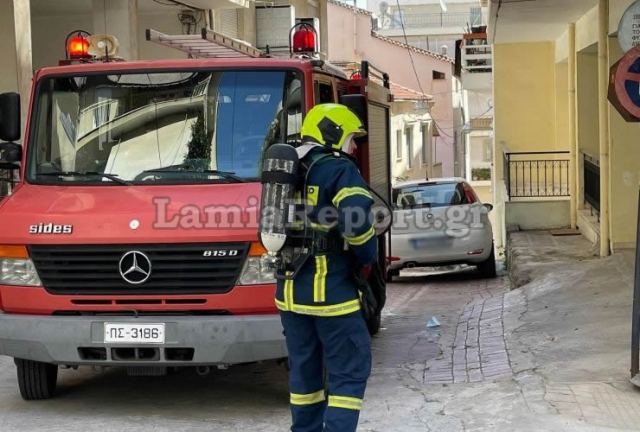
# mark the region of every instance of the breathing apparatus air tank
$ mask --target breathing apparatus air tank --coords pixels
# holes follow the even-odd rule
[[[288,237],[288,225],[293,219],[295,209],[293,202],[296,188],[299,160],[295,148],[287,144],[274,144],[267,149],[264,156],[263,169],[261,177],[262,187],[262,197],[259,230],[260,241],[267,251],[265,258],[265,265],[278,266],[278,255],[285,245]]]

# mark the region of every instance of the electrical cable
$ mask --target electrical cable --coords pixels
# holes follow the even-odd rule
[[[502,6],[502,0],[498,0],[498,4],[495,16],[494,29],[493,33],[492,44],[495,44],[495,41],[497,33],[499,16],[499,13]]]
[[[487,110],[477,116],[473,117],[472,117],[467,121],[471,122],[471,121],[483,118],[483,116],[492,110],[493,110],[493,107],[489,107]],[[443,128],[439,127],[440,129],[445,130],[452,130],[457,128],[455,127],[447,127]]]
[[[176,6],[176,4],[171,2],[171,0],[166,0],[170,2],[169,3],[163,2],[165,1],[156,0],[152,0],[153,2],[158,4],[160,5],[172,7]]]
[[[404,21],[401,10],[401,6],[399,0],[396,0],[397,7],[400,12],[400,22],[403,34],[404,41],[408,52],[412,68],[420,91],[423,97],[427,96],[422,87],[421,83],[413,57],[410,44],[408,43],[408,39],[405,26]],[[455,139],[453,136],[445,132],[440,128],[435,119],[432,118],[434,126],[438,132],[442,135],[451,139]],[[454,94],[451,91],[450,94]]]
[[[409,56],[414,74],[420,91],[423,97],[427,97],[422,87],[416,67],[414,61],[411,49],[409,44],[405,26],[404,22],[404,18],[402,14],[401,7],[399,0],[395,0],[400,14],[400,21],[403,34],[404,40]]]
[[[197,11],[204,11],[204,9],[198,8],[192,6],[177,0],[165,0],[169,2],[170,3],[166,3],[159,0],[151,0],[158,4],[166,6],[182,6],[189,9]]]

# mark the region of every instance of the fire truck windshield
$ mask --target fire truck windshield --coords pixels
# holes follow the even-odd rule
[[[118,75],[96,74],[82,76],[44,77],[37,85],[34,118],[32,122],[27,167],[27,180],[33,183],[48,184],[128,185],[135,184],[180,184],[255,181],[259,178],[261,155],[266,147],[276,142],[290,142],[298,140],[302,113],[301,77],[296,72],[277,70],[220,70],[141,73],[123,73]]]

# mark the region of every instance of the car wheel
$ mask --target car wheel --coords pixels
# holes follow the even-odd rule
[[[17,375],[20,393],[24,400],[41,400],[50,398],[55,394],[58,370],[58,365],[16,358],[14,359],[17,369]]]
[[[483,278],[495,278],[497,275],[496,268],[495,253],[493,247],[492,248],[490,255],[486,260],[478,264],[477,267],[480,273]]]
[[[393,282],[393,278],[399,276],[400,270],[388,270],[386,276],[385,280],[387,283],[391,283]]]

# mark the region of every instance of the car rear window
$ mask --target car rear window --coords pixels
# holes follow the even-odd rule
[[[400,188],[394,190],[393,201],[397,209],[423,208],[428,207],[442,207],[446,206],[467,204],[473,202],[465,191],[462,183],[452,182],[433,182],[408,186]]]

